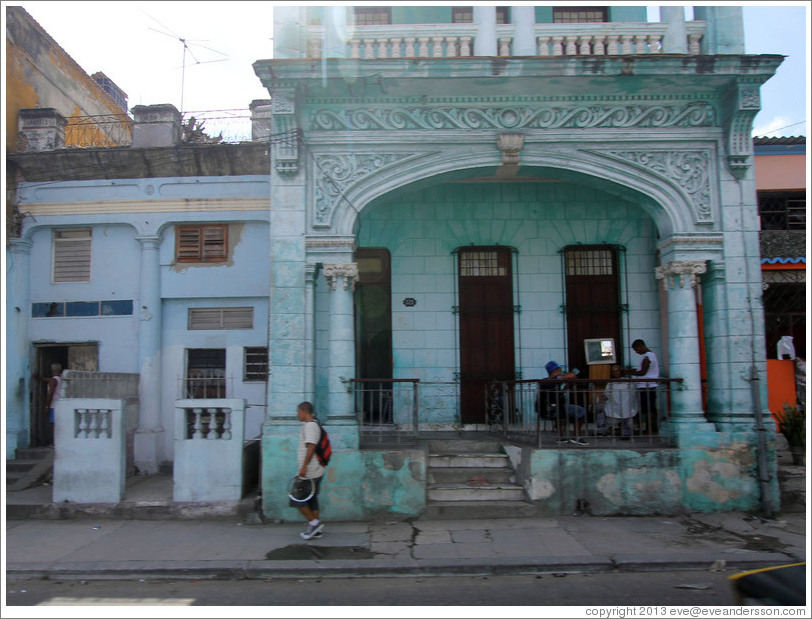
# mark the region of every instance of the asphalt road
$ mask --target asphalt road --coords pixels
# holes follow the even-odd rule
[[[554,575],[448,576],[385,578],[363,578],[279,579],[216,581],[212,580],[136,581],[90,580],[7,580],[6,587],[9,616],[13,616],[13,606],[133,606],[156,605],[174,607],[171,616],[181,616],[181,607],[196,606],[530,606],[616,606],[635,610],[623,612],[624,616],[660,616],[652,606],[729,606],[735,603],[728,577],[734,572],[727,571],[646,572]],[[201,617],[199,609],[193,616]]]

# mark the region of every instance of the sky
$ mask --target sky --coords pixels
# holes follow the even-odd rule
[[[167,1],[155,2],[111,1],[106,2],[22,0],[2,3],[23,6],[39,23],[88,74],[102,71],[129,95],[129,106],[170,103],[187,113],[206,110],[233,110],[212,116],[247,115],[250,101],[269,97],[252,68],[253,61],[272,57],[273,2],[253,1]],[[779,54],[788,56],[775,75],[762,88],[762,109],[755,119],[753,134],[775,136],[806,135],[806,117],[808,105],[809,2],[742,2],[746,54]],[[658,20],[659,8],[650,6],[649,21]],[[335,2],[309,2],[309,4],[339,4]],[[692,9],[686,8],[687,19],[692,18]],[[618,1],[593,4],[624,4]],[[515,1],[500,4],[515,5],[523,3]],[[377,4],[364,0],[364,5]],[[476,2],[456,2],[470,5]]]

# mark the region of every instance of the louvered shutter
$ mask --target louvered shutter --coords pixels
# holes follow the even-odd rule
[[[218,330],[249,329],[253,328],[253,308],[190,308],[188,315],[188,330]]]
[[[82,282],[89,282],[91,273],[91,248],[92,230],[88,229],[77,229],[55,230],[53,234],[53,255],[52,278],[53,283]]]

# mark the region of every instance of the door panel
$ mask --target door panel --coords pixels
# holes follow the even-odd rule
[[[485,423],[485,384],[491,380],[509,380],[515,377],[512,276],[510,247],[471,247],[459,250],[458,286],[459,290],[461,412],[461,423]]]

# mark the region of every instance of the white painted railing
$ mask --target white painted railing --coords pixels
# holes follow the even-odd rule
[[[472,56],[477,29],[475,24],[403,24],[397,25],[355,26],[350,32],[344,52],[345,57],[363,59],[398,58],[444,58]],[[549,56],[655,54],[660,53],[668,24],[657,22],[609,22],[569,24],[553,23],[535,24],[536,56]],[[685,23],[687,54],[700,54],[700,43],[705,31],[705,21],[690,21]],[[308,58],[321,58],[324,53],[324,26],[309,26],[307,38]],[[498,56],[512,56],[513,52],[515,25],[497,25]]]

